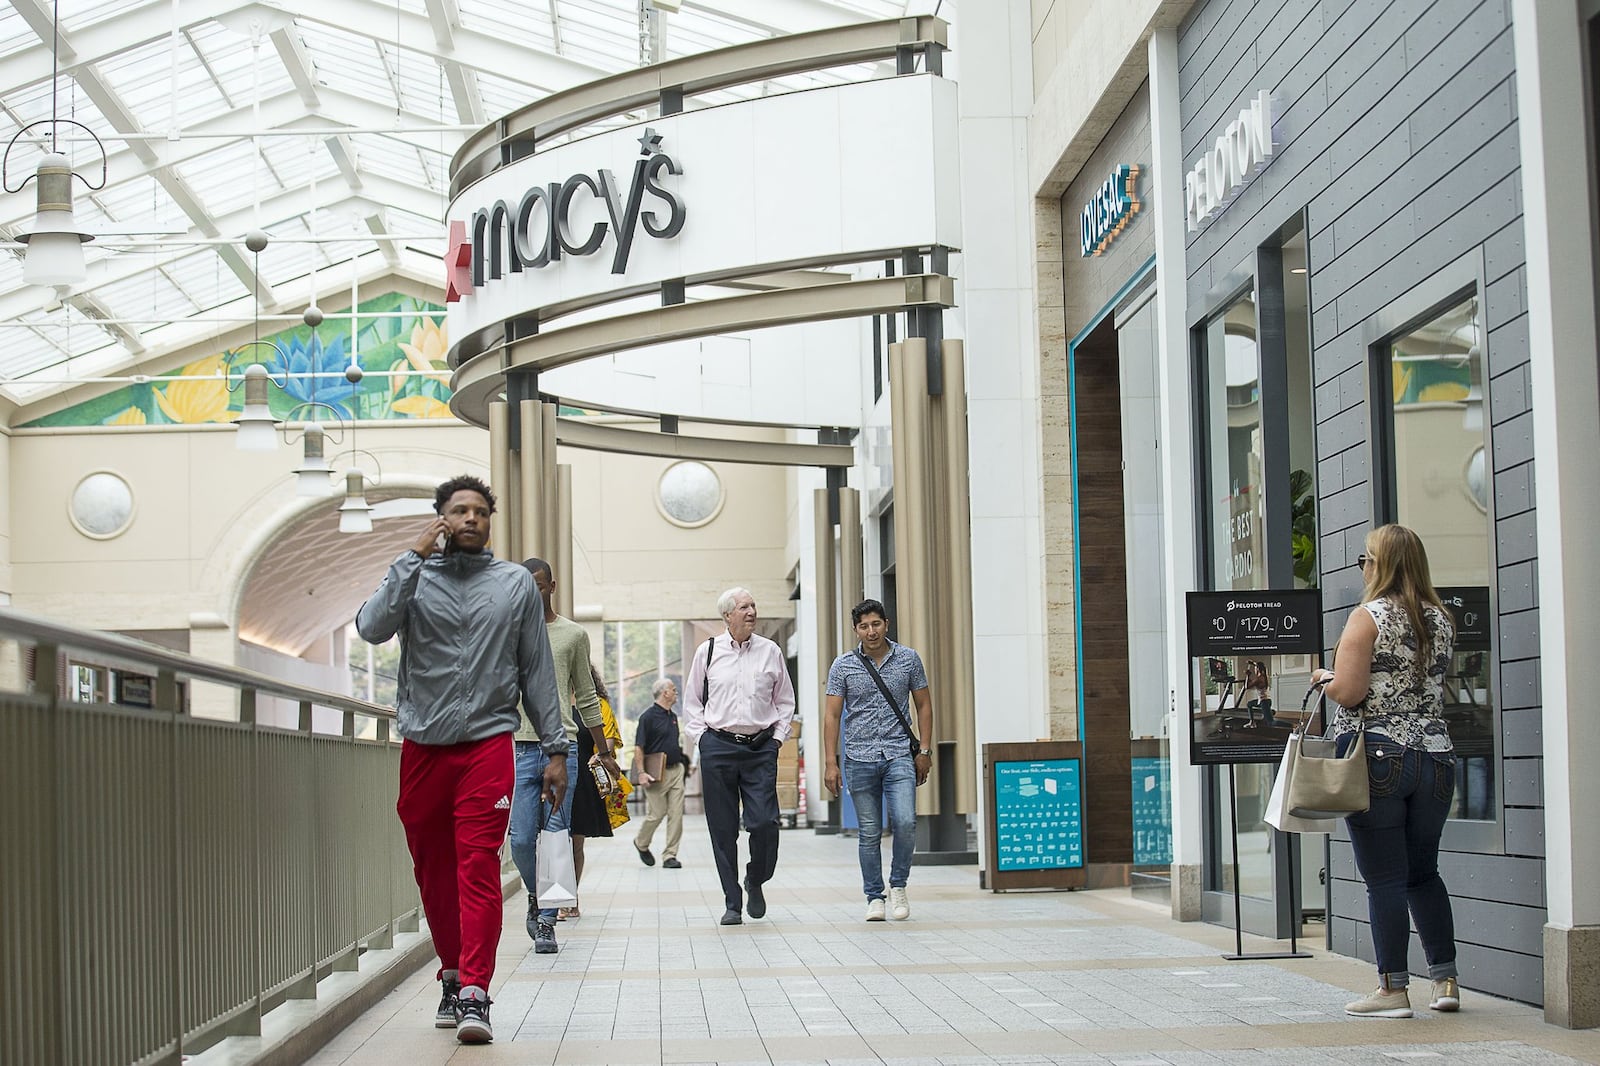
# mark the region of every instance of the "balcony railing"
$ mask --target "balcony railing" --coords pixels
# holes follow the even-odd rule
[[[417,930],[419,906],[402,831],[394,814],[400,751],[389,708],[205,661],[136,640],[64,626],[0,608],[0,956],[16,987],[0,1000],[0,1064],[173,1063],[226,1037],[260,1033],[262,1014],[285,1000],[315,998],[319,978],[355,968],[362,950],[391,947],[396,932]],[[236,697],[236,721],[196,717],[187,708],[199,688]],[[298,728],[282,728],[255,721],[262,696],[299,704]],[[313,709],[320,721],[342,721],[339,733],[313,732]],[[114,677],[109,687],[83,679]]]

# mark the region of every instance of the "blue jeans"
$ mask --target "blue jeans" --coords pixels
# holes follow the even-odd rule
[[[1392,989],[1409,984],[1408,954],[1410,921],[1414,921],[1427,959],[1430,979],[1437,980],[1458,976],[1451,899],[1438,871],[1439,844],[1455,788],[1454,755],[1402,747],[1379,735],[1368,732],[1366,745],[1371,792],[1370,810],[1347,819],[1357,867],[1367,885],[1371,926],[1378,970]]]
[[[559,808],[554,810],[542,798],[543,776],[549,759],[539,742],[518,741],[515,745],[515,784],[509,828],[509,841],[512,858],[530,894],[537,891],[536,867],[537,849],[541,828],[556,830],[568,828],[570,824],[574,787],[577,777],[578,745],[570,744],[567,758],[568,786]],[[540,910],[541,918],[554,922],[557,916],[557,907]]]
[[[915,805],[916,771],[912,757],[908,754],[881,761],[858,761],[844,756],[843,775],[858,817],[858,853],[867,900],[883,899],[885,891],[880,844],[883,830],[882,802],[887,801],[889,826],[893,836],[889,883],[891,887],[906,887],[915,846]]]

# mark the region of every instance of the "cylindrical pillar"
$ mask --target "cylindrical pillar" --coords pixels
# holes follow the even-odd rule
[[[568,576],[558,568],[555,556],[559,550],[558,484],[556,430],[557,406],[552,403],[542,403],[540,427],[542,434],[542,442],[540,451],[542,484],[547,486],[540,517],[542,543],[545,554],[541,556],[554,568],[558,587],[567,584]],[[557,601],[561,597],[558,590]]]
[[[956,796],[960,812],[978,811],[977,748],[975,717],[973,622],[967,408],[965,390],[964,341],[947,339],[942,345],[944,378],[941,402],[944,430],[945,466],[941,486],[945,496],[946,570],[941,582],[946,591],[947,642],[942,651],[949,661],[950,691],[936,703],[937,735],[958,745]]]
[[[490,486],[499,498],[499,512],[491,523],[491,548],[499,558],[514,559],[517,550],[519,515],[517,503],[519,492],[511,471],[512,455],[509,427],[509,407],[503,400],[489,403],[488,415],[490,442]]]
[[[544,441],[542,405],[536,400],[522,400],[520,404],[520,424],[519,431],[520,453],[518,465],[520,496],[518,500],[519,532],[516,561],[532,557],[548,559],[549,543],[544,534],[544,513],[554,505],[551,496],[552,485],[544,479],[543,445]]]
[[[898,372],[900,408],[892,417],[905,424],[895,439],[894,472],[897,556],[895,570],[899,641],[918,651],[935,674],[939,663],[934,641],[933,591],[930,576],[930,515],[928,503],[928,411],[929,407],[925,340],[910,337],[899,345],[900,357],[893,369]],[[939,814],[938,763],[936,759],[929,787],[917,789],[919,815]],[[935,703],[942,697],[934,690]]]
[[[835,590],[836,571],[835,566],[833,527],[829,515],[827,488],[817,488],[813,492],[815,610],[817,668],[816,704],[820,710],[824,705],[828,672],[839,648],[838,605]]]
[[[839,613],[841,628],[847,625],[848,612],[865,597],[863,535],[861,521],[860,492],[856,489],[845,487],[839,491],[839,584],[840,594]],[[851,646],[855,641],[849,631],[841,631],[841,650]]]
[[[573,618],[574,582],[572,540],[572,468],[568,463],[557,466],[556,490],[556,532],[553,551],[555,558],[549,560],[557,575],[555,605],[557,613],[568,618]]]

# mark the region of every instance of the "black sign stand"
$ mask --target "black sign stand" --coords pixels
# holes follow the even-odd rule
[[[1228,767],[1231,806],[1230,821],[1232,842],[1233,886],[1236,950],[1234,954],[1224,954],[1222,958],[1229,961],[1304,958],[1314,957],[1309,953],[1298,950],[1298,937],[1300,929],[1300,916],[1296,891],[1299,871],[1296,859],[1298,834],[1282,833],[1288,844],[1290,874],[1289,879],[1289,906],[1291,914],[1290,951],[1284,952],[1244,953],[1242,939],[1242,898],[1239,873],[1236,775],[1235,764],[1229,762]]]
[[[1186,597],[1189,657],[1193,658],[1230,655],[1267,654],[1319,654],[1321,650],[1321,595],[1314,589],[1189,592]],[[1247,953],[1243,950],[1242,895],[1239,872],[1236,763],[1266,761],[1260,749],[1232,752],[1209,750],[1200,745],[1192,722],[1190,728],[1191,760],[1195,765],[1226,762],[1228,766],[1236,953],[1221,956],[1228,961],[1303,958],[1313,957],[1298,948],[1301,919],[1298,895],[1298,834],[1282,833],[1288,851],[1288,899],[1291,916],[1290,951],[1284,952]],[[1191,704],[1194,700],[1194,675],[1191,671]]]

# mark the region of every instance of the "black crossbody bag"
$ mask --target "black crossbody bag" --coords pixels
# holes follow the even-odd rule
[[[870,658],[858,647],[856,653],[865,666],[886,702],[893,708],[900,723],[908,738],[911,756],[915,758],[921,751],[921,744],[917,738],[906,713],[894,699]]]

